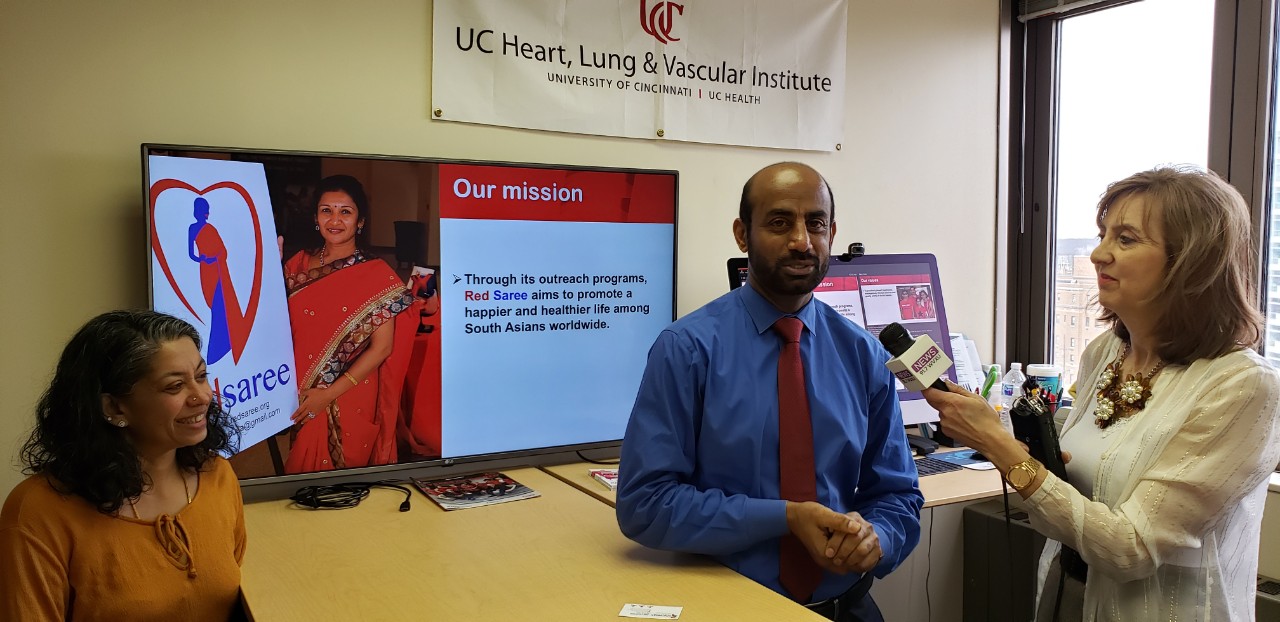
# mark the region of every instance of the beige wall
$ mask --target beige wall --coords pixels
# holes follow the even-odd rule
[[[148,303],[139,144],[149,142],[677,169],[680,179],[678,312],[683,315],[725,291],[724,259],[737,253],[730,231],[740,185],[752,171],[779,159],[802,159],[827,174],[839,202],[837,248],[862,240],[872,252],[935,252],[939,258],[952,327],[971,334],[989,359],[994,325],[998,0],[850,0],[847,113],[842,152],[814,153],[592,137],[430,121],[431,2],[379,0],[373,2],[241,0],[207,3],[138,0],[119,2],[13,0],[0,5],[0,213],[3,217],[0,386],[6,408],[0,418],[0,495],[18,482],[17,449],[30,428],[33,406],[69,333],[99,311]]]

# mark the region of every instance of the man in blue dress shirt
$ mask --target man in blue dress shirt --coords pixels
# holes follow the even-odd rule
[[[872,576],[884,577],[906,558],[919,541],[919,514],[923,503],[891,374],[885,366],[889,356],[874,337],[811,295],[826,274],[835,230],[833,194],[820,174],[801,163],[779,163],[760,170],[744,186],[738,219],[733,224],[734,237],[749,259],[749,282],[675,322],[661,333],[652,346],[622,447],[616,511],[622,532],[649,547],[709,555],[749,578],[837,620],[880,620],[879,611],[866,593]],[[817,501],[783,500],[780,481],[778,361],[782,342],[771,326],[783,316],[797,317],[804,325],[799,343],[812,429]],[[789,594],[780,581],[780,539],[793,533],[822,572],[815,591],[806,597]]]

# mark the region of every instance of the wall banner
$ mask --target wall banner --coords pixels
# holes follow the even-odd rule
[[[681,3],[648,0],[435,0],[433,18],[432,117],[436,119],[588,134],[795,149],[831,151],[842,141],[844,115],[847,0],[685,0]]]

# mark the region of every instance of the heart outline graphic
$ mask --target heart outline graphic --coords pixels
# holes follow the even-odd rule
[[[182,180],[167,178],[154,182],[149,189],[149,225],[152,249],[173,291],[192,316],[203,324],[208,324],[193,308],[174,278],[161,245],[156,225],[155,206],[160,193],[172,189],[184,189],[201,196],[218,189],[230,189],[236,191],[248,206],[254,230],[255,259],[250,297],[244,316],[248,323],[251,331],[260,299],[262,276],[263,257],[261,225],[255,204],[248,191],[238,183],[231,181],[218,182],[203,189],[198,189]]]

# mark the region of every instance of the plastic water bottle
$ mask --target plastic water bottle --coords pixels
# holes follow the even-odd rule
[[[1003,408],[1003,391],[1002,382],[999,365],[994,364],[989,367],[987,380],[985,384],[988,385],[984,396],[987,400],[991,408],[999,415],[1002,426],[1012,435],[1012,422],[1008,412]]]
[[[1012,434],[1013,432],[1011,413],[1014,402],[1023,395],[1023,386],[1027,377],[1023,374],[1021,363],[1014,362],[1007,373],[1003,377],[1001,385],[1001,407],[1000,412],[1002,426]]]

